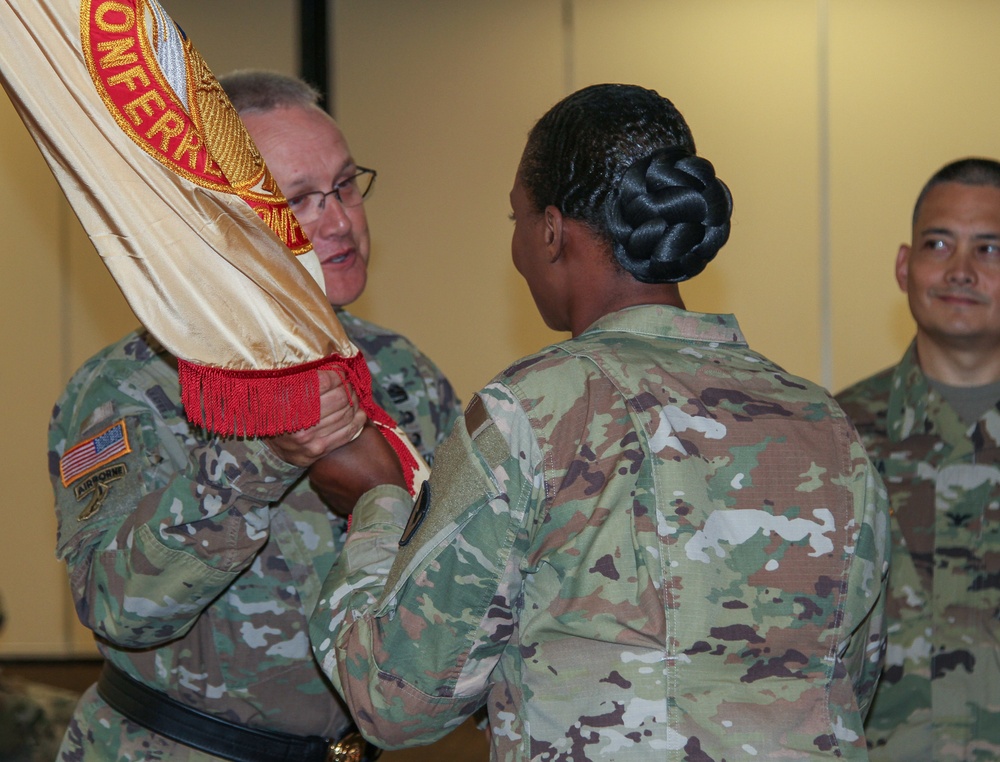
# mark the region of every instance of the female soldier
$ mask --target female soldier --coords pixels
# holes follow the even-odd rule
[[[676,284],[699,273],[728,239],[732,198],[708,161],[697,156],[689,129],[673,105],[653,91],[633,86],[597,85],[572,94],[549,111],[530,132],[511,193],[514,261],[547,324],[572,336],[506,368],[476,395],[437,456],[433,475],[412,509],[389,455],[370,431],[313,467],[313,482],[329,500],[356,507],[344,554],[327,581],[311,626],[315,652],[369,739],[388,748],[432,742],[485,704],[495,760],[827,758],[867,759],[862,726],[885,642],[881,624],[887,548],[885,492],[847,418],[828,394],[749,349],[733,316],[686,311]],[[378,479],[372,462],[388,464]]]

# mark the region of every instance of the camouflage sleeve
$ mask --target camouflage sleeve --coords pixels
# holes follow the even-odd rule
[[[302,472],[278,459],[262,442],[206,439],[189,430],[178,407],[163,395],[171,376],[138,369],[132,375],[106,364],[85,373],[85,383],[72,382],[55,409],[49,430],[50,472],[55,493],[59,535],[57,552],[68,564],[73,597],[81,621],[101,637],[124,647],[147,647],[174,639],[188,631],[203,610],[250,563],[269,535],[269,504],[277,501]]]
[[[392,345],[392,351],[383,350],[368,360],[373,372],[376,398],[397,422],[429,464],[433,464],[436,449],[444,441],[455,421],[461,417],[461,406],[449,381],[429,358],[407,342],[399,341],[400,346]]]
[[[855,498],[856,516],[853,553],[857,561],[851,565],[847,585],[847,597],[856,604],[845,608],[844,630],[848,635],[840,646],[840,655],[853,680],[855,695],[862,718],[866,716],[876,689],[886,648],[886,625],[884,616],[889,565],[890,542],[888,500],[883,482],[868,458],[860,441],[854,441],[851,446],[854,467],[852,476]]]
[[[433,374],[427,378],[432,379],[436,393],[432,406],[432,414],[438,434],[435,445],[440,445],[450,432],[455,422],[462,417],[462,408],[461,403],[450,382],[440,370],[431,363]]]
[[[444,440],[463,411],[451,383],[437,365],[405,336],[361,319],[345,310],[338,310],[338,315],[351,340],[363,351],[373,379],[373,392],[377,402],[394,418],[427,462],[432,465],[436,449]]]
[[[439,450],[436,467],[413,507],[405,491],[390,487],[375,488],[358,502],[344,552],[326,581],[310,630],[318,661],[347,702],[364,735],[387,749],[430,743],[450,731],[484,703],[491,674],[509,637],[513,597],[519,588],[519,568],[527,546],[527,529],[542,489],[540,453],[529,422],[516,398],[503,386],[491,385],[472,400],[462,425],[457,425]]]
[[[421,425],[435,433],[434,440],[427,449],[432,463],[434,451],[445,439],[450,432],[453,425],[462,415],[461,404],[450,382],[444,374],[430,358],[411,344],[413,349],[412,362],[416,377],[410,380],[409,385],[418,389],[415,413],[416,417],[428,421]],[[400,368],[396,371],[401,375],[405,375],[405,369]]]

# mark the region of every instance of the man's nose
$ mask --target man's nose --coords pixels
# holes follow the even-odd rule
[[[351,220],[345,208],[335,194],[331,193],[324,198],[325,202],[316,219],[314,225],[319,235],[343,235],[351,230]]]
[[[950,259],[948,268],[946,275],[948,282],[960,285],[967,285],[976,281],[976,273],[973,262],[972,251],[967,247],[960,247]]]

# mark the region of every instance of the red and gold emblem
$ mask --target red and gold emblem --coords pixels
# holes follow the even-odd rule
[[[81,41],[87,67],[103,102],[119,126],[144,151],[177,174],[202,187],[240,196],[297,256],[312,248],[237,114],[211,71],[180,29],[167,16],[155,0],[84,0],[81,4]]]

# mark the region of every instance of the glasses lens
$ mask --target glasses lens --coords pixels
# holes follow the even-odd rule
[[[318,217],[321,212],[324,194],[321,192],[311,192],[302,194],[289,200],[289,207],[297,219],[301,223],[307,223]]]
[[[354,178],[354,184],[359,198],[357,203],[368,197],[372,189],[376,175],[376,171],[364,168],[359,168],[359,172]]]
[[[352,207],[360,205],[363,200],[363,195],[358,184],[362,177],[355,176],[344,182],[337,188],[337,197],[344,207]]]
[[[314,191],[302,194],[289,200],[289,207],[300,223],[310,223],[320,216],[329,200],[330,196],[335,196],[343,207],[357,207],[371,192],[376,174],[375,170],[360,168],[358,173],[329,192]]]

